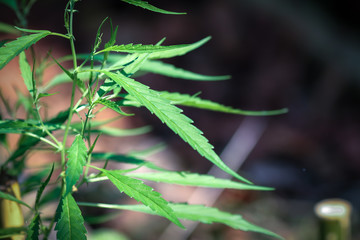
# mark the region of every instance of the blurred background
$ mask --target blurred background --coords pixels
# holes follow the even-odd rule
[[[318,239],[318,230],[313,208],[318,201],[328,198],[344,198],[353,205],[352,224],[352,239],[360,239],[359,215],[360,201],[360,117],[359,113],[360,49],[360,1],[312,0],[222,0],[174,1],[157,0],[149,3],[167,10],[184,12],[188,15],[162,15],[131,6],[120,1],[105,0],[101,1],[88,0],[78,2],[74,29],[77,51],[86,53],[90,51],[98,26],[105,17],[110,17],[114,25],[119,25],[117,44],[136,43],[153,44],[166,36],[165,45],[191,43],[210,35],[212,40],[194,52],[166,61],[179,67],[199,73],[211,75],[232,75],[232,80],[205,83],[167,78],[155,75],[147,75],[138,79],[158,90],[166,90],[192,94],[201,93],[201,97],[234,107],[249,110],[271,110],[286,107],[290,110],[284,115],[265,117],[248,117],[184,108],[185,114],[191,118],[215,147],[216,152],[220,154],[224,151],[231,161],[240,163],[240,173],[258,185],[276,187],[274,192],[257,192],[224,190],[214,204],[221,209],[242,215],[248,220],[283,236],[287,239]],[[139,110],[134,121],[124,124],[128,126],[154,125],[153,131],[143,142],[163,141],[168,145],[164,158],[169,168],[204,173],[209,171],[211,164],[201,157],[164,126],[152,115]],[[117,229],[130,239],[157,239],[165,233],[169,222],[160,218],[123,212],[119,217],[100,224],[92,224],[93,229],[110,228]],[[63,25],[63,12],[65,1],[38,1],[29,15],[29,28],[65,32]],[[262,235],[236,231],[218,224],[210,226],[199,224],[187,239],[270,239]],[[40,41],[57,56],[68,54],[68,43],[62,39],[53,38]],[[167,199],[180,200],[172,192],[182,196],[181,201],[186,201],[194,189],[180,188],[175,190],[159,186],[160,191]],[[94,198],[99,201],[115,202],[109,197],[120,197],[113,192],[101,194],[106,200],[99,199],[101,186],[96,189],[83,189],[85,198]],[[14,16],[2,6],[0,20],[8,23]],[[108,25],[104,30],[104,42],[110,37]],[[108,145],[116,149],[115,139],[109,139]],[[101,213],[93,209],[83,209],[94,215]],[[240,133],[233,138],[234,133]]]

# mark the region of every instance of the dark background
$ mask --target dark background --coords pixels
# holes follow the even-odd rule
[[[167,90],[193,94],[202,91],[201,96],[233,107],[250,110],[268,110],[286,107],[290,110],[286,115],[262,117],[267,124],[265,132],[241,169],[242,174],[257,184],[275,187],[277,191],[256,193],[225,191],[219,201],[219,205],[247,216],[257,223],[291,239],[316,239],[316,228],[313,211],[314,203],[327,198],[344,198],[353,204],[353,239],[359,239],[359,221],[360,195],[359,187],[360,159],[359,89],[360,73],[360,27],[360,1],[342,1],[298,0],[287,1],[245,0],[151,1],[151,3],[164,9],[188,13],[180,16],[158,14],[134,7],[120,1],[78,1],[74,29],[78,52],[88,52],[92,46],[97,28],[103,19],[108,16],[119,28],[117,44],[135,43],[152,44],[167,36],[166,45],[174,44],[191,43],[211,35],[213,40],[186,56],[166,60],[174,65],[196,72],[211,75],[232,75],[232,80],[209,83],[195,82],[148,75],[139,79],[156,90]],[[185,112],[195,123],[220,153],[245,117],[185,108]],[[153,134],[166,140],[171,150],[179,156],[183,169],[206,173],[210,165],[182,142],[149,114],[140,111],[138,123],[150,123],[155,126]],[[38,1],[29,16],[29,28],[66,32],[63,26],[63,9],[66,2],[54,1]],[[200,234],[212,233],[215,239],[237,239],[229,229],[216,225],[212,228],[201,226],[195,232],[192,239],[202,239]],[[55,38],[47,42],[52,49],[64,49],[64,56],[68,48],[66,41]],[[13,15],[2,6],[0,20],[10,23]],[[107,41],[109,33],[106,25],[103,40]],[[136,239],[132,230],[126,230],[129,236]],[[152,229],[144,229],[146,236]],[[247,239],[261,239],[257,236]]]

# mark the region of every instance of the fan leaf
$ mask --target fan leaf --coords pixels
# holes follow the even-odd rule
[[[120,0],[127,3],[133,5],[143,8],[147,10],[164,14],[172,14],[176,15],[185,14],[187,13],[180,12],[176,12],[164,10],[156,7],[152,5],[145,1],[139,0]]]
[[[39,239],[40,221],[40,216],[38,212],[33,218],[29,226],[27,234],[26,240],[37,240]]]
[[[19,54],[23,51],[31,46],[41,39],[51,34],[52,33],[48,31],[44,31],[42,32],[33,34],[25,36],[20,37],[13,41],[7,43],[2,47],[0,49],[0,70],[10,61]]]
[[[120,106],[117,105],[116,102],[114,102],[110,100],[102,98],[98,98],[100,99],[97,99],[95,103],[98,103],[103,105],[109,108],[122,115],[127,116],[132,116],[135,114],[130,114],[126,113],[121,110]]]
[[[109,179],[119,190],[119,191],[123,192],[129,196],[149,207],[159,215],[165,217],[180,227],[184,228],[183,226],[177,218],[172,209],[168,206],[168,202],[165,199],[161,198],[161,194],[155,191],[150,187],[144,184],[142,181],[125,176],[114,170],[113,171],[102,169],[96,168],[105,174]]]
[[[182,219],[194,221],[198,221],[206,224],[217,223],[221,223],[231,227],[238,230],[256,232],[268,235],[283,240],[284,238],[270,231],[258,226],[251,223],[243,219],[241,215],[220,211],[219,209],[211,207],[207,207],[203,205],[191,205],[185,204],[173,203],[168,205],[174,210],[177,217]],[[158,214],[148,207],[144,205],[120,205],[116,204],[90,203],[79,202],[78,204],[81,206],[85,206],[105,208],[112,209],[127,210],[140,212],[149,214],[158,215]]]
[[[197,42],[190,44],[176,45],[179,46],[183,46],[180,48],[169,49],[165,51],[161,51],[152,53],[151,54],[149,57],[149,59],[156,59],[171,58],[177,56],[181,56],[186,54],[189,52],[194,50],[198,48],[210,40],[212,38],[209,36]]]
[[[161,92],[161,96],[172,101],[173,104],[209,110],[222,112],[227,113],[243,115],[254,116],[267,116],[274,115],[283,114],[287,112],[286,108],[282,109],[266,111],[249,111],[245,110],[237,109],[227,106],[208,100],[199,98],[199,97],[186,94],[175,93],[177,92],[172,93],[164,91],[165,92]]]
[[[121,86],[131,95],[151,112],[155,115],[173,131],[181,137],[186,142],[202,155],[221,169],[231,175],[245,182],[250,183],[249,181],[242,177],[225,165],[218,155],[214,152],[213,147],[203,135],[201,131],[192,124],[192,120],[181,113],[183,111],[170,103],[171,102],[165,98],[161,97],[159,93],[151,89],[147,86],[135,81],[135,80],[126,77],[121,74],[117,74],[102,70],[97,70],[105,74],[116,82]]]
[[[33,89],[34,89],[32,72],[31,68],[26,58],[25,52],[21,52],[19,56],[19,67],[20,65],[21,74],[24,80],[26,86],[29,92],[33,95]]]
[[[83,172],[83,167],[84,167],[86,163],[87,153],[87,149],[85,144],[81,136],[82,135],[77,135],[74,140],[71,146],[68,150],[68,159],[66,173],[66,194],[70,193],[72,190],[72,188],[79,179]]]
[[[147,60],[140,69],[142,71],[153,73],[175,78],[185,79],[189,80],[206,81],[211,81],[226,80],[231,78],[232,77],[227,75],[221,76],[209,76],[196,73],[179,68],[178,68],[173,65],[159,61],[151,60]]]
[[[85,240],[87,231],[84,226],[84,220],[81,214],[81,212],[77,204],[71,194],[67,194],[66,196],[62,198],[59,204],[57,211],[57,223],[54,230],[57,230],[57,239],[80,240]]]
[[[182,185],[203,187],[218,188],[224,188],[246,190],[274,190],[271,188],[242,183],[233,181],[226,179],[216,178],[210,175],[202,175],[194,173],[180,172],[162,171],[164,172],[139,173],[130,173],[126,176],[147,180],[172,184],[177,184]]]

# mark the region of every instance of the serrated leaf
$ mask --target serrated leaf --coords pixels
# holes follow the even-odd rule
[[[231,78],[232,77],[227,75],[221,76],[209,76],[196,73],[179,68],[178,68],[173,65],[159,61],[152,60],[148,60],[141,66],[140,70],[143,71],[166,76],[170,77],[190,80],[205,81],[213,81],[226,80]]]
[[[55,227],[57,239],[78,240],[85,240],[87,231],[84,226],[84,220],[82,216],[79,208],[72,195],[68,193],[61,201],[57,210],[57,223]]]
[[[134,53],[153,53],[172,50],[181,49],[188,46],[188,44],[176,45],[166,46],[150,45],[134,44],[130,44],[114,45],[97,52],[96,54],[98,54],[104,52],[108,52],[112,51],[113,52]]]
[[[283,114],[287,112],[286,108],[282,109],[266,111],[252,111],[237,109],[227,106],[208,100],[200,98],[196,96],[187,95],[189,94],[172,93],[164,91],[165,92],[161,92],[161,96],[172,101],[173,104],[209,110],[222,112],[227,113],[243,115],[252,116],[266,116]]]
[[[35,208],[38,208],[39,207],[40,199],[45,188],[48,184],[52,175],[54,168],[54,164],[53,164],[49,174],[48,176],[43,183],[42,183],[37,192],[35,204]]]
[[[184,47],[174,49],[170,49],[165,51],[161,51],[152,53],[151,54],[149,57],[149,59],[155,59],[172,58],[172,57],[185,55],[185,54],[198,48],[210,40],[212,38],[209,36],[197,42],[191,44],[187,44],[181,45]]]
[[[23,133],[27,131],[39,130],[40,129],[39,126],[37,126],[30,121],[22,120],[19,119],[15,120],[1,120],[0,123],[0,133]]]
[[[201,131],[192,124],[193,120],[182,114],[182,110],[171,104],[171,102],[165,98],[161,97],[159,93],[151,89],[147,86],[133,80],[122,75],[109,72],[102,70],[98,70],[115,81],[127,91],[131,95],[151,112],[155,115],[173,131],[203,156],[224,171],[237,178],[248,183],[251,183],[232,170],[226,165],[223,162],[218,155],[214,152],[213,147],[203,135]]]
[[[11,60],[23,51],[31,46],[41,39],[51,34],[51,32],[47,31],[43,32],[29,35],[20,37],[13,41],[7,43],[2,47],[0,49],[0,70]]]
[[[270,231],[253,224],[249,222],[242,218],[242,216],[237,214],[233,214],[221,211],[216,208],[208,207],[201,205],[174,204],[171,205],[179,218],[195,221],[199,221],[203,223],[209,224],[214,223],[221,223],[229,226],[235,229],[245,231],[249,231],[261,233],[280,239],[284,239],[282,237]]]
[[[170,58],[176,56],[180,56],[185,54],[199,47],[211,39],[208,37],[192,44],[185,44],[165,46],[158,45],[148,45],[136,44],[116,45],[109,47],[97,52],[96,54],[112,51],[116,52],[137,53],[150,53],[150,59],[166,58]]]
[[[37,98],[39,99],[45,97],[52,96],[56,94],[57,94],[57,92],[55,93],[39,93]]]
[[[129,196],[149,207],[158,214],[168,219],[180,227],[184,228],[180,222],[175,215],[172,209],[168,206],[168,202],[165,199],[161,198],[161,194],[155,191],[150,187],[144,184],[142,181],[125,176],[120,174],[116,171],[112,171],[103,169],[96,168],[106,175],[109,179],[119,190],[119,191],[123,192]]]
[[[22,51],[19,56],[19,64],[21,72],[21,74],[24,80],[26,86],[29,92],[33,95],[33,91],[34,87],[33,84],[33,80],[32,71],[30,66],[26,58],[26,56],[24,51]]]
[[[178,12],[174,12],[161,9],[149,4],[148,2],[140,0],[120,0],[127,3],[133,5],[144,8],[145,9],[155,12],[166,14],[173,14],[177,15],[181,14],[185,14],[187,13]]]
[[[100,99],[97,99],[95,103],[98,103],[103,105],[109,108],[122,115],[127,116],[132,116],[135,114],[130,114],[126,113],[121,110],[120,106],[117,105],[116,102],[114,102],[110,100],[102,98],[98,98]]]
[[[30,209],[32,209],[28,204],[18,199],[14,196],[10,194],[0,191],[0,198],[6,199],[12,201],[16,202],[25,206],[29,208]]]
[[[131,156],[124,155],[113,153],[108,152],[104,153],[100,152],[95,152],[91,155],[93,159],[98,160],[107,160],[124,163],[138,165],[142,165],[155,170],[164,171],[166,170],[154,164],[154,163],[141,159]]]
[[[104,126],[97,129],[95,129],[95,132],[99,131],[100,132],[107,135],[116,137],[135,136],[142,135],[150,132],[152,128],[150,126],[146,126],[137,128],[129,129],[122,129],[111,127]]]
[[[40,216],[38,212],[33,218],[28,228],[28,230],[26,240],[37,240],[39,239],[40,221]]]
[[[29,136],[23,135],[20,140],[17,148],[8,159],[7,162],[10,162],[17,158],[21,156],[29,149],[37,144],[40,140]],[[46,125],[50,124],[48,125],[58,126],[60,129],[60,125],[66,121],[68,117],[69,111],[68,109],[67,111],[63,111],[61,112],[55,117],[44,123],[46,127]],[[34,134],[40,136],[44,137],[47,135],[41,130],[37,130],[33,132]],[[57,129],[52,129],[55,130]],[[51,129],[50,132],[52,131]]]
[[[66,194],[67,194],[72,192],[72,188],[79,179],[83,172],[83,168],[86,164],[87,154],[87,149],[85,144],[81,136],[82,135],[76,135],[76,136],[71,146],[68,150],[68,161],[66,165],[67,166],[66,173]]]
[[[179,218],[194,221],[198,221],[206,224],[217,223],[221,223],[236,229],[244,231],[249,231],[261,233],[280,239],[285,239],[277,234],[258,226],[251,223],[243,219],[241,215],[220,211],[219,209],[211,207],[207,207],[203,205],[193,205],[174,203],[169,204]],[[125,210],[135,211],[149,214],[158,215],[158,214],[148,207],[144,205],[121,205],[115,204],[91,203],[79,202],[78,204],[81,206],[86,206],[103,208]]]
[[[226,179],[216,178],[210,175],[201,175],[196,173],[178,172],[167,171],[165,172],[137,173],[130,173],[126,176],[147,180],[172,184],[177,184],[182,185],[203,187],[216,188],[224,188],[246,190],[273,190],[273,188],[259,186],[237,182]]]

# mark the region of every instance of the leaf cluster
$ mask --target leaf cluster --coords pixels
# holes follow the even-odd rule
[[[88,54],[78,54],[75,49],[75,43],[73,31],[73,17],[77,1],[71,0],[66,5],[64,17],[66,34],[56,33],[46,30],[27,30],[24,23],[17,28],[1,28],[10,33],[21,32],[21,36],[11,41],[4,41],[0,49],[0,69],[4,68],[11,60],[18,56],[21,75],[28,90],[28,95],[16,104],[24,106],[27,111],[27,119],[16,118],[17,107],[12,107],[1,97],[11,119],[0,119],[0,142],[10,153],[8,159],[0,164],[1,179],[15,178],[27,168],[26,159],[33,150],[50,150],[59,155],[61,159],[52,161],[52,167],[46,166],[40,171],[28,176],[22,183],[22,193],[26,194],[37,189],[35,204],[29,205],[10,192],[0,190],[0,199],[5,199],[30,208],[31,214],[28,225],[13,226],[0,231],[0,237],[27,233],[27,239],[47,239],[55,224],[56,239],[87,239],[85,221],[79,206],[87,206],[135,211],[163,216],[181,228],[185,228],[179,219],[184,219],[206,223],[218,222],[240,230],[258,232],[279,238],[276,234],[248,222],[239,215],[228,213],[209,207],[168,202],[161,194],[143,182],[145,180],[168,184],[214,188],[229,188],[243,190],[272,190],[271,188],[256,186],[229,167],[222,161],[204,135],[183,112],[178,106],[184,106],[235,114],[264,116],[285,113],[286,109],[259,112],[236,109],[193,95],[175,92],[157,91],[136,80],[137,76],[151,73],[193,81],[213,81],[228,80],[229,76],[208,76],[182,69],[161,60],[183,55],[198,48],[210,40],[210,36],[191,44],[163,45],[165,38],[153,45],[131,44],[116,45],[116,35],[119,27],[113,27],[112,22],[106,19],[99,26],[93,46]],[[138,135],[149,132],[150,128],[146,126],[134,129],[121,129],[105,126],[107,123],[132,116],[131,109],[141,107],[147,109],[163,123],[202,156],[237,180],[222,179],[196,173],[171,171],[144,159],[146,155],[158,150],[162,147],[155,146],[143,152],[123,154],[95,151],[96,142],[104,135],[119,137]],[[77,202],[73,192],[94,182],[109,180],[120,192],[142,204],[136,205],[126,205]],[[33,54],[30,61],[26,51],[39,41],[51,35],[63,38],[70,42],[72,55],[56,59],[50,55],[39,62]],[[58,113],[56,117],[48,118],[40,113],[43,98],[53,96],[51,92],[54,87],[66,83],[71,83],[71,101],[66,111]],[[121,0],[125,2],[152,11],[164,14],[185,14],[161,9],[141,0]],[[19,14],[19,19],[24,19],[33,1],[21,7],[14,1],[0,1]],[[41,80],[45,69],[52,64],[58,65],[62,72],[46,83]],[[105,109],[110,109],[116,112],[119,117],[102,121],[96,120],[96,116]],[[58,205],[56,212],[53,216],[45,217],[41,211],[46,204],[55,201]],[[11,150],[7,141],[6,134],[19,134],[20,138],[15,150]],[[102,44],[102,28],[108,22],[111,29],[111,36],[108,42]],[[108,162],[116,162],[131,164],[134,168],[108,169]],[[73,69],[65,68],[63,63],[69,60],[73,62]],[[148,168],[149,172],[139,172],[138,168]],[[72,120],[76,114],[81,121]],[[76,91],[80,92],[80,98],[75,96]]]

